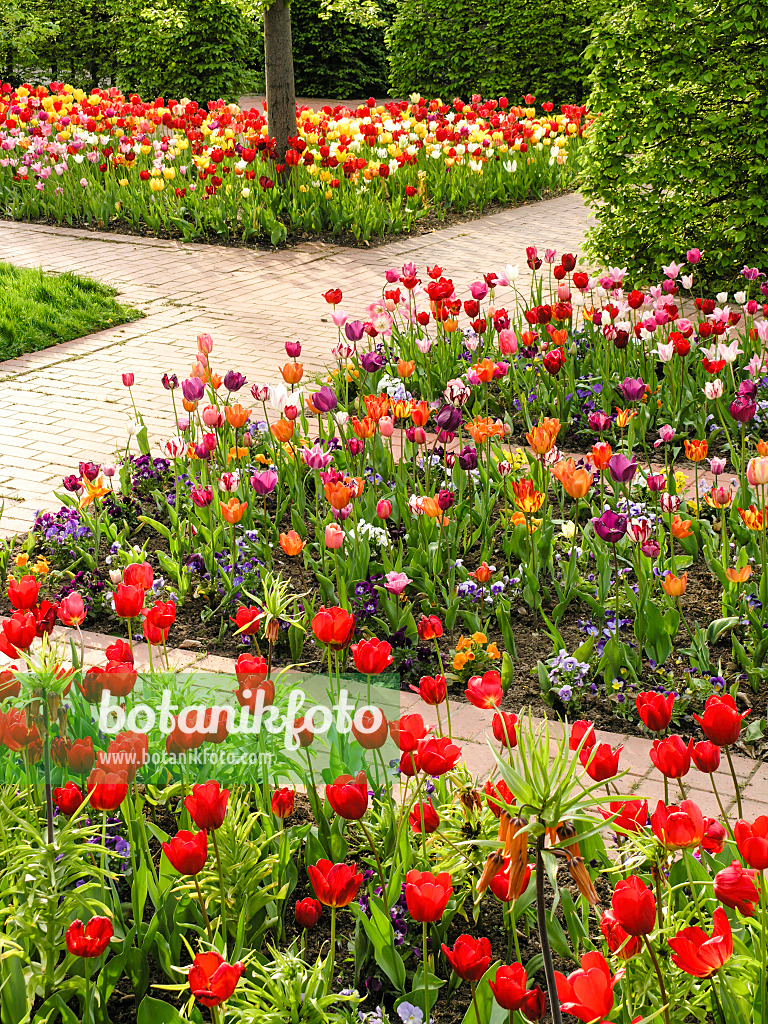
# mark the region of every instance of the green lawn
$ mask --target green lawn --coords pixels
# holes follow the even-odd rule
[[[40,270],[23,269],[0,261],[0,360],[11,359],[20,355],[140,318],[144,315],[138,310],[120,305],[114,298],[117,290],[71,273],[57,275],[45,274]]]

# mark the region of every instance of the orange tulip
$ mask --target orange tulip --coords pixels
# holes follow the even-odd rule
[[[765,527],[763,511],[757,509],[755,505],[750,505],[749,509],[746,510],[738,508],[739,515],[746,526],[753,531],[762,531]]]
[[[725,569],[725,575],[731,582],[739,584],[744,583],[749,579],[752,573],[752,567],[748,565],[739,570],[734,569],[729,567]]]
[[[305,394],[304,399],[305,406],[313,415],[320,416],[321,414],[314,404],[312,398],[310,394]]]
[[[434,497],[426,496],[421,499],[421,507],[424,514],[431,518],[435,519],[439,524],[444,525],[450,522]]]
[[[569,459],[557,464],[552,470],[553,475],[559,480],[567,494],[576,500],[585,496],[591,488],[593,481],[592,474],[583,469],[576,468],[574,460]]]
[[[683,520],[679,515],[675,515],[671,522],[671,533],[675,538],[680,539],[691,536],[693,532],[691,528],[691,520]]]
[[[429,416],[429,407],[426,402],[414,402],[411,406],[411,417],[414,427],[426,427]]]
[[[282,443],[286,443],[292,438],[294,431],[294,425],[293,421],[287,420],[282,418],[275,423],[271,425],[270,429],[276,440]]]
[[[678,598],[685,594],[687,586],[687,573],[683,573],[679,578],[672,573],[670,571],[664,578],[662,582],[662,586],[665,592],[671,597]]]
[[[376,428],[376,420],[367,415],[361,422],[357,416],[353,416],[351,420],[353,430],[356,436],[361,439],[371,438],[375,434]]]
[[[467,424],[466,429],[477,445],[482,444],[490,438],[496,436],[500,437],[504,435],[505,430],[504,425],[501,420],[497,420],[493,421],[488,418],[479,416]]]
[[[214,390],[218,390],[221,386],[222,382],[222,378],[217,374],[212,374],[208,373],[206,376],[207,381],[211,386]]]
[[[303,363],[292,362],[287,362],[281,369],[281,373],[286,384],[295,385],[301,381],[304,371]]]
[[[717,486],[713,485],[709,492],[705,496],[705,500],[707,504],[714,508],[721,509],[730,507],[733,501],[734,495],[732,488],[728,488],[723,486]]]
[[[248,421],[251,414],[251,410],[245,409],[240,403],[226,407],[225,412],[228,423],[235,428],[243,427]]]
[[[475,578],[479,583],[484,585],[492,579],[493,572],[485,560],[477,569],[469,574],[471,576]]]
[[[384,393],[380,395],[368,395],[364,396],[364,400],[368,417],[372,418],[376,422],[389,411],[390,400],[388,395]]]
[[[226,503],[220,502],[221,515],[225,521],[233,525],[240,522],[249,504],[239,502],[237,498],[233,497]]]
[[[612,455],[612,447],[606,442],[599,442],[591,446],[593,460],[597,469],[601,471],[605,470]]]
[[[454,319],[448,319],[443,322],[443,328],[446,332],[451,333],[455,332],[458,328],[458,320]]]
[[[692,462],[697,463],[702,461],[707,457],[708,451],[708,442],[705,440],[690,440],[686,439],[684,442],[686,457]]]
[[[415,362],[398,359],[398,376],[402,379],[408,378],[415,372]]]
[[[637,411],[623,410],[616,407],[616,425],[621,429],[626,428],[631,418],[636,417]]]
[[[474,370],[479,380],[484,383],[488,383],[493,381],[495,373],[495,364],[490,358],[486,358],[479,363],[472,366],[471,369]]]
[[[281,533],[279,537],[279,542],[282,549],[289,557],[293,557],[297,555],[303,550],[305,543],[296,531],[292,530],[287,533]]]
[[[344,485],[351,490],[351,497],[354,498],[358,497],[363,493],[365,482],[362,477],[351,477],[345,476],[343,480]]]
[[[512,482],[512,487],[515,505],[526,515],[530,515],[538,511],[542,506],[544,499],[544,495],[536,490],[531,478],[525,478],[521,480]]]
[[[554,445],[561,426],[559,419],[553,419],[545,418],[530,432],[525,435],[529,445],[535,454],[544,455],[548,453]]]
[[[758,440],[756,447],[757,448],[758,455],[764,457],[768,456],[768,441],[762,440]]]
[[[554,344],[561,347],[568,341],[568,332],[564,329],[554,329],[550,332],[550,336]]]
[[[340,481],[329,482],[324,485],[324,489],[326,497],[331,507],[339,511],[345,508],[350,502],[353,496],[353,490]]]
[[[183,408],[188,412],[192,412],[196,410],[198,405],[198,401],[189,401],[183,397],[182,402]]]

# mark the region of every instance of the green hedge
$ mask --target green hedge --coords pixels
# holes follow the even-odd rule
[[[583,192],[594,203],[598,224],[589,236],[590,253],[603,262],[628,266],[635,272],[648,271],[696,246],[706,253],[700,268],[711,281],[731,279],[744,263],[768,270],[768,45],[768,6],[756,0],[722,0],[714,6],[707,0],[624,0],[620,8],[609,8],[596,25],[589,56],[593,64],[591,106],[600,113],[587,141]]]
[[[479,5],[476,0],[411,0],[401,5],[389,36],[391,94],[404,97],[413,92],[450,99],[457,95],[466,98],[475,93],[494,97],[506,95],[515,102],[527,93],[534,92],[539,100],[550,100],[555,103],[583,101],[586,95],[587,68],[581,55],[589,39],[588,31],[597,0],[491,0]]]

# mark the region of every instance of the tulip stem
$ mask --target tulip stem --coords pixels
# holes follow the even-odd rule
[[[648,939],[647,935],[643,934],[642,938],[651,958],[659,985],[660,992],[664,1007],[664,1015],[666,1024],[670,1024],[669,1008],[667,996],[662,974],[658,960],[654,951]]]
[[[557,990],[555,974],[547,928],[546,911],[544,896],[544,879],[545,871],[543,859],[543,853],[546,833],[542,833],[537,840],[536,883],[537,920],[541,945],[541,949],[547,984],[553,1024],[562,1024],[562,1014]]]
[[[477,1002],[477,998],[476,993],[477,986],[476,982],[472,982],[471,985],[472,1001],[475,1013],[477,1024],[482,1024],[479,1007]],[[427,1020],[428,1018],[428,1012],[427,1014]]]
[[[197,876],[193,876],[205,926],[209,940],[213,945],[213,937],[209,920],[205,906],[202,893],[199,884]]]
[[[225,953],[228,940],[228,936],[225,889],[221,858],[215,829],[211,829],[211,833],[213,840],[219,878],[221,905],[222,927],[224,937]]]
[[[739,819],[743,818],[740,788],[737,778],[730,750],[730,745],[725,745],[725,750],[731,774],[734,784],[738,815]]]
[[[725,826],[731,839],[733,840],[733,831],[727,815],[722,803],[715,781],[714,773],[710,773],[710,778],[714,794],[716,798]]]
[[[373,854],[376,862],[378,873],[382,888],[382,897],[386,904],[386,885],[380,858],[374,841],[367,826],[361,818],[358,823],[366,838]],[[422,828],[423,826],[423,807],[422,809]]]
[[[716,1007],[721,1024],[726,1024],[724,1013],[716,989],[714,979],[714,975],[710,975],[709,979],[712,990],[713,1000]]]
[[[428,926],[426,921],[422,921],[422,965],[424,976],[425,1008],[425,1020],[429,1021],[430,1002],[429,999],[429,980],[428,976],[429,970],[427,944],[427,940]]]
[[[102,848],[101,855],[101,902],[104,903],[105,899],[105,883],[106,861],[106,837],[107,815],[106,811],[102,809],[102,818],[101,841]]]
[[[335,960],[336,930],[336,906],[331,906],[331,919],[330,946],[328,958],[328,969],[326,979],[326,995],[330,993],[333,979]]]

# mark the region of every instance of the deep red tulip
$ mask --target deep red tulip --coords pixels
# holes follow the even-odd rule
[[[332,783],[326,786],[325,795],[335,812],[347,820],[358,820],[363,817],[368,808],[368,785],[366,773],[362,771],[354,778],[350,775],[341,775]]]
[[[461,748],[452,743],[450,739],[446,737],[437,738],[429,736],[419,741],[416,751],[416,765],[419,770],[431,776],[436,777],[442,775],[451,770],[457,765],[461,757]]]
[[[443,626],[441,620],[436,616],[426,616],[422,615],[417,625],[417,632],[419,637],[423,642],[439,638],[443,636]]]
[[[73,591],[59,602],[58,609],[58,616],[61,622],[66,626],[81,625],[86,616],[86,610],[85,605],[81,596],[78,592]]]
[[[32,612],[15,611],[10,618],[2,623],[3,636],[0,640],[0,651],[13,659],[18,656],[18,651],[28,650],[37,635],[37,618]]]
[[[499,711],[494,714],[492,722],[492,729],[494,737],[497,741],[508,748],[515,748],[517,744],[516,726],[517,724],[517,715],[508,713],[503,711]]]
[[[602,1021],[609,1016],[614,1005],[614,986],[619,978],[613,978],[608,964],[600,952],[589,952],[582,955],[580,968],[566,977],[561,972],[556,972],[556,983],[558,996],[561,1002],[561,1008],[564,1013],[573,1015],[583,1022]]]
[[[348,906],[357,894],[363,880],[363,875],[356,872],[356,864],[333,864],[330,860],[321,859],[317,864],[308,867],[308,875],[311,883],[320,902],[324,905],[337,908]]]
[[[441,675],[435,676],[421,676],[418,687],[411,685],[410,688],[413,692],[418,693],[424,703],[431,706],[435,706],[443,703],[447,697],[447,685],[445,677]]]
[[[420,834],[423,832],[427,834],[431,834],[437,830],[440,822],[440,818],[431,801],[426,801],[415,804],[409,816],[409,823],[414,833]],[[422,826],[422,815],[423,817],[423,829]]]
[[[322,904],[316,899],[310,897],[306,897],[300,901],[297,901],[295,905],[295,919],[298,926],[303,929],[309,929],[314,928],[322,917]]]
[[[197,784],[193,786],[191,794],[185,798],[185,806],[198,828],[209,831],[217,829],[222,825],[226,812],[229,795],[229,789],[221,790],[218,781],[210,781],[204,784]]]
[[[486,802],[496,818],[499,818],[501,810],[514,804],[516,800],[503,779],[494,782],[489,779],[484,786],[484,792],[486,795]]]
[[[91,797],[91,805],[95,810],[108,811],[116,810],[122,803],[128,792],[128,783],[125,773],[107,772],[100,768],[94,768],[89,775],[87,782],[87,789]]]
[[[664,802],[659,800],[656,810],[651,816],[651,826],[655,836],[668,849],[673,850],[700,846],[703,842],[705,830],[705,822],[702,812],[693,800],[683,800],[679,806],[665,806]]]
[[[326,608],[322,605],[311,623],[314,634],[318,640],[334,651],[342,650],[350,644],[355,630],[355,616],[340,607]]]
[[[612,899],[612,908],[615,916],[621,926],[629,935],[638,936],[649,934],[654,928],[656,920],[656,901],[652,890],[636,875],[633,875],[616,883]]]
[[[201,1005],[210,1008],[219,1006],[231,997],[245,968],[241,961],[230,966],[218,952],[211,951],[196,954],[189,971],[188,980],[191,993]]]
[[[742,720],[749,714],[749,710],[739,714],[734,698],[727,694],[721,695],[713,694],[707,699],[703,716],[692,715],[699,722],[707,738],[713,743],[719,746],[729,746],[736,742],[740,734]]]
[[[74,740],[70,746],[67,755],[67,763],[71,771],[80,774],[85,774],[91,771],[95,762],[95,754],[93,746],[93,740],[89,737]]]
[[[435,875],[428,871],[421,872],[412,868],[406,875],[406,903],[411,917],[414,921],[433,923],[440,920],[453,893],[451,875],[445,871]]]
[[[66,942],[67,948],[72,955],[84,958],[95,958],[100,956],[107,948],[114,933],[112,923],[108,918],[100,916],[93,916],[84,927],[82,920],[77,919],[71,923],[66,932]]]
[[[636,698],[636,705],[639,716],[649,730],[657,733],[662,732],[670,726],[672,711],[676,696],[672,693],[666,696],[660,693],[651,691],[645,691],[638,694]]]
[[[520,1007],[520,1011],[526,1020],[533,1022],[543,1019],[546,1011],[546,997],[544,992],[538,985],[526,992]]]
[[[355,665],[358,671],[366,675],[377,675],[381,673],[392,663],[391,648],[390,644],[372,637],[370,640],[363,640],[352,646],[352,651]]]
[[[129,619],[137,617],[143,608],[145,594],[143,589],[139,586],[133,586],[122,583],[117,586],[113,596],[115,612],[118,617]]]
[[[56,623],[58,605],[49,601],[42,601],[33,611],[36,621],[36,636],[41,637],[45,635],[50,635]]]
[[[612,828],[629,832],[637,832],[648,824],[648,806],[646,800],[635,800],[633,801],[625,801],[611,802],[609,806],[611,813],[601,810],[601,813],[606,820],[613,818],[610,823]]]
[[[707,817],[705,820],[705,830],[702,848],[711,854],[716,855],[723,851],[728,836],[725,827],[716,819]]]
[[[608,743],[601,743],[590,749],[585,746],[581,748],[579,755],[580,760],[590,778],[596,782],[603,782],[616,776],[618,772],[620,755],[623,748],[623,743],[614,751]]]
[[[418,770],[415,758],[416,751],[402,753],[399,764],[399,770],[401,774],[408,778],[412,778],[417,774]]]
[[[84,800],[84,795],[78,786],[73,781],[68,781],[65,787],[54,789],[54,802],[61,813],[70,818],[81,807]]]
[[[288,787],[283,787],[274,791],[271,802],[271,808],[274,815],[283,820],[293,814],[295,803],[295,789]]]
[[[10,576],[8,580],[8,597],[11,604],[16,610],[27,611],[34,609],[37,604],[39,593],[39,583],[33,575],[26,575],[17,580]]]
[[[130,586],[138,586],[145,592],[151,590],[154,580],[152,566],[146,562],[141,563],[132,563],[127,566],[123,573],[123,584]]]
[[[619,922],[613,910],[607,909],[602,915],[600,923],[601,931],[611,953],[625,960],[630,959],[641,951],[643,943],[641,937],[629,935]]]
[[[206,863],[208,850],[207,833],[202,830],[196,833],[186,830],[179,830],[175,836],[168,842],[162,844],[163,852],[176,871],[184,875],[195,876],[202,870]]]
[[[427,727],[421,715],[416,713],[402,715],[400,719],[389,721],[389,727],[390,735],[401,751],[407,753],[415,750],[420,740],[423,740],[432,729]]]
[[[527,974],[523,965],[518,962],[509,966],[503,965],[497,969],[495,980],[489,983],[495,1000],[501,1008],[510,1011],[520,1011],[526,999],[527,993]],[[538,1019],[533,1016],[527,1019]]]
[[[591,750],[595,745],[597,741],[594,726],[591,721],[577,720],[572,724],[569,737],[569,749],[573,751],[577,750],[584,739],[583,749]]]
[[[500,675],[497,671],[486,671],[482,676],[474,676],[469,679],[465,693],[467,700],[476,707],[483,709],[498,708],[503,697],[503,691],[501,686]]]
[[[687,744],[679,735],[673,734],[662,740],[655,740],[649,754],[651,760],[655,766],[665,777],[676,779],[684,777],[690,771],[693,740],[689,740]]]
[[[734,860],[729,867],[723,869],[717,873],[714,879],[714,890],[716,898],[727,907],[737,909],[745,916],[753,916],[760,895],[756,869],[744,869],[739,861]]]
[[[745,820],[741,819],[734,825],[734,837],[740,854],[750,867],[759,870],[768,870],[768,816],[760,815],[751,824]]]
[[[680,969],[695,977],[707,978],[712,975],[730,959],[733,953],[733,942],[731,928],[725,911],[718,907],[713,914],[713,932],[711,937],[700,927],[688,927],[683,929],[673,938],[667,940],[673,952],[672,960]]]
[[[691,753],[692,759],[697,769],[704,773],[711,774],[717,771],[720,765],[721,755],[720,747],[708,740],[704,740],[694,745]]]
[[[361,713],[357,712],[352,723],[351,731],[362,747],[369,750],[380,749],[386,741],[389,734],[388,723],[381,709],[371,710],[366,708]]]
[[[479,981],[485,973],[491,961],[491,944],[485,936],[477,939],[469,935],[463,934],[458,936],[452,949],[443,942],[442,949],[455,973],[463,980],[473,982]]]

